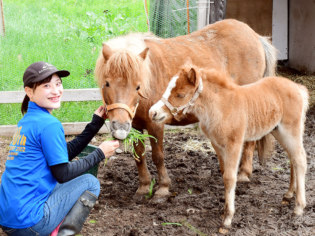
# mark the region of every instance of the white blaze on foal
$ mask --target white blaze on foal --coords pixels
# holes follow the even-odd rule
[[[161,99],[150,108],[149,113],[150,117],[152,117],[154,116],[155,121],[161,120],[161,121],[165,119],[168,114],[168,113],[163,112],[164,110],[162,109],[165,104],[162,100],[166,100],[167,101],[171,93],[172,89],[176,86],[176,82],[178,78],[178,77],[176,74],[170,81]],[[157,115],[159,116],[156,116]]]

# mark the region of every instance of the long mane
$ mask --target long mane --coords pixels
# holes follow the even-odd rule
[[[138,55],[147,47],[143,39],[152,38],[156,38],[151,34],[134,33],[128,35],[115,38],[105,42],[111,49],[114,52],[106,62],[104,58],[101,50],[98,58],[96,64],[95,71],[95,75],[99,86],[101,87],[104,83],[104,79],[107,77],[122,78],[126,78],[127,80],[134,79],[139,79],[141,83],[141,89],[144,94],[148,94],[150,91],[151,78],[150,67],[151,63],[150,56],[150,49],[147,56],[144,61]]]

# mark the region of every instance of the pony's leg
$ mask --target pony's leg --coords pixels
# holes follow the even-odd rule
[[[134,145],[135,151],[140,158],[139,157],[139,162],[137,159],[136,162],[137,167],[138,171],[139,181],[139,186],[136,192],[136,197],[138,198],[148,193],[149,193],[149,191],[151,180],[151,176],[149,171],[147,167],[146,155],[144,154],[145,150],[145,146],[141,143],[138,143],[138,145]]]
[[[218,148],[215,144],[211,143],[213,148],[214,148],[215,151],[218,158],[220,167],[220,171],[223,176],[224,173],[224,162],[222,157],[220,153],[219,146]]]
[[[223,178],[225,189],[225,199],[224,216],[223,225],[226,227],[230,227],[235,210],[235,191],[237,179],[237,174],[240,160],[241,156],[241,152],[243,143],[233,143],[228,146],[223,155],[224,161],[224,171]]]
[[[163,142],[164,128],[164,126],[158,125],[154,123],[147,127],[147,130],[150,135],[154,136],[157,140],[157,141],[151,138],[150,137],[150,141],[152,148],[152,159],[154,163],[156,166],[158,174],[158,183],[159,185],[154,197],[156,199],[164,197],[168,195],[169,195],[169,190],[171,183],[171,181],[168,175],[167,170],[164,163]]]
[[[306,206],[305,191],[305,177],[307,168],[307,164],[306,155],[303,145],[302,135],[300,130],[302,130],[299,125],[294,124],[294,127],[288,127],[280,126],[277,131],[272,133],[282,146],[287,152],[290,159],[291,164],[291,171],[290,186],[288,191],[284,195],[285,199],[293,195],[295,189],[296,195],[296,200],[294,212],[297,216],[303,214],[303,210]]]
[[[251,180],[249,179],[252,173],[252,164],[256,141],[252,141],[250,142],[245,142],[244,145],[243,150],[238,177],[238,182],[248,182]]]
[[[290,160],[290,183],[288,191],[284,194],[283,199],[284,203],[290,201],[288,200],[292,199],[296,190],[296,176],[294,168],[292,163]]]

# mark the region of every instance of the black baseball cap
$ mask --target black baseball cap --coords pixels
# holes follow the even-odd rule
[[[66,77],[70,75],[70,72],[66,70],[59,70],[54,66],[50,64],[45,62],[40,61],[32,64],[25,70],[23,77],[24,87],[28,86],[34,83],[39,82],[45,79],[54,74],[56,74],[60,77]]]

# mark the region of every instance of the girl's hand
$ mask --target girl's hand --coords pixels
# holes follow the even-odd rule
[[[106,113],[105,110],[104,106],[103,105],[99,107],[94,113],[94,114],[98,115],[98,116],[103,118],[106,119],[108,118]]]
[[[111,141],[105,141],[100,144],[99,147],[103,152],[106,158],[108,158],[113,155],[115,154],[115,150],[119,147],[119,141],[117,140],[113,140]]]

